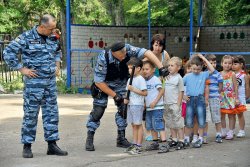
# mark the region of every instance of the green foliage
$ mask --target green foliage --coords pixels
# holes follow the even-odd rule
[[[124,7],[126,18],[125,23],[126,21],[126,25],[147,25],[148,19],[148,6],[147,1],[139,2],[135,3],[137,2],[133,0],[125,0]]]
[[[78,93],[78,88],[74,87],[67,88],[66,84],[67,78],[66,80],[66,75],[61,76],[63,77],[59,77],[59,79],[57,81],[57,87],[58,93],[65,94],[74,94]]]
[[[14,93],[15,90],[23,90],[24,85],[22,79],[22,75],[17,75],[19,76],[16,76],[14,80],[11,82],[7,82],[7,83],[2,80],[0,80],[0,85],[2,85],[4,89],[5,92],[8,93]]]
[[[48,0],[9,0],[7,1],[3,1],[0,5],[0,33],[6,33],[17,34],[32,27],[36,24],[37,24],[39,19],[42,14],[49,13],[53,14],[56,16],[58,16],[60,9],[61,6],[58,5],[60,1],[58,0],[52,0],[54,1]]]
[[[162,18],[162,22],[165,22],[165,25],[170,26],[185,26],[189,24],[189,0],[169,0],[167,4],[168,8],[167,9],[167,14]],[[197,14],[195,14],[197,10],[197,6],[194,6],[194,22],[196,22],[197,18]]]
[[[79,24],[96,25],[107,25],[111,23],[111,19],[109,15],[108,16],[108,11],[106,10],[105,5],[102,1],[98,0],[93,0],[89,1],[85,0],[86,1],[80,0],[74,0],[74,3],[72,3],[72,8],[71,10],[73,14],[73,23]]]
[[[203,0],[203,25],[213,25],[246,24],[250,24],[250,5],[249,0]],[[189,12],[190,0],[170,0],[166,1],[158,0],[150,0],[151,12],[151,26],[189,26]],[[147,26],[148,22],[148,0],[136,0],[138,1],[130,0],[124,0],[124,9],[126,12],[126,25],[142,25]],[[198,0],[194,0],[194,25],[197,25],[198,15]]]
[[[147,26],[148,22],[148,0],[122,0],[123,8],[118,8],[119,2],[118,0],[71,0],[72,23],[79,24],[104,25],[113,25],[117,15],[116,10],[124,10],[125,18],[125,25],[142,25]],[[38,22],[39,16],[45,13],[53,13],[58,19],[61,11],[65,11],[66,4],[66,0],[4,0],[0,1],[0,33],[18,34],[23,31],[30,28]],[[203,0],[203,19],[204,25],[243,24],[250,24],[250,5],[249,0]],[[166,1],[158,0],[151,0],[151,26],[170,26],[189,25],[189,0],[170,0]],[[197,24],[198,6],[198,0],[194,0],[194,23]]]
[[[171,0],[167,1],[157,0],[151,0],[150,7],[151,5],[151,25],[154,26],[173,26],[188,25],[189,21],[189,0]],[[146,26],[148,23],[148,2],[149,1],[145,0],[144,1],[133,4],[132,8],[130,10],[129,7],[130,6],[126,6],[126,9],[128,9],[126,13],[127,18],[126,23],[128,25],[142,25]],[[126,0],[127,4],[130,4],[130,0]]]
[[[227,5],[229,10],[227,12],[227,16],[230,16],[226,18],[229,20],[228,21],[232,23],[233,24],[250,24],[250,1],[248,0],[228,0],[226,4]]]

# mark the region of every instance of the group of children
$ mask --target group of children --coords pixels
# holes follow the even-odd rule
[[[233,56],[226,55],[222,58],[221,63],[223,69],[220,73],[215,69],[216,65],[216,59],[215,55],[206,55],[206,57],[200,54],[195,54],[185,65],[185,69],[186,75],[182,78],[178,72],[182,66],[182,60],[177,57],[172,57],[168,62],[168,67],[169,75],[164,78],[160,78],[154,75],[155,71],[154,65],[149,61],[143,61],[133,57],[127,63],[130,75],[132,72],[133,65],[135,68],[132,85],[127,84],[127,88],[131,93],[129,98],[124,101],[128,105],[127,116],[127,123],[132,125],[133,133],[133,144],[125,150],[131,155],[142,153],[143,129],[142,123],[143,119],[143,111],[146,110],[146,129],[152,133],[152,141],[150,145],[146,146],[145,151],[158,150],[158,153],[164,153],[169,152],[170,147],[179,150],[192,146],[196,148],[201,148],[202,144],[207,143],[207,138],[208,122],[210,118],[215,125],[216,132],[215,139],[216,143],[222,143],[222,138],[229,140],[233,140],[236,118],[236,114],[238,117],[240,130],[236,137],[244,137],[245,133],[244,129],[245,123],[243,112],[246,111],[246,98],[250,97],[249,79],[245,72],[245,59],[241,56]],[[165,127],[169,129],[171,138],[167,140]],[[226,129],[226,115],[228,115],[229,121],[229,130]]]

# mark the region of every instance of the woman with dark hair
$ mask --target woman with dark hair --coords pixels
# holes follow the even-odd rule
[[[165,50],[165,38],[163,34],[155,34],[152,38],[151,42],[151,46],[150,49],[156,56],[160,61],[161,63],[162,61],[163,66],[166,66],[167,62],[170,58],[169,54]],[[156,76],[159,76],[159,72],[158,68],[156,68],[155,73]]]

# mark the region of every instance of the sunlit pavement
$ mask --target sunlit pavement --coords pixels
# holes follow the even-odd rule
[[[39,117],[36,142],[32,146],[32,150],[35,158],[27,159],[22,158],[22,144],[20,144],[20,135],[23,112],[22,107],[23,100],[21,95],[0,95],[0,167],[79,167],[88,166],[92,167],[97,166],[134,166],[138,167],[153,166],[157,166],[182,167],[180,166],[201,167],[207,166],[218,167],[226,166],[229,167],[245,167],[250,166],[250,158],[249,154],[250,146],[250,116],[249,111],[245,113],[247,138],[241,139],[236,138],[232,141],[223,141],[222,145],[214,142],[215,128],[210,122],[209,129],[209,144],[204,145],[199,149],[192,148],[179,151],[174,151],[164,154],[157,154],[157,151],[148,152],[144,152],[140,155],[133,156],[124,153],[124,149],[116,147],[116,135],[117,131],[114,119],[115,109],[113,101],[110,99],[108,107],[101,121],[101,126],[97,131],[95,137],[95,145],[96,151],[92,152],[85,151],[84,146],[86,138],[86,125],[87,118],[92,106],[92,100],[90,96],[82,95],[77,95],[59,95],[58,99],[60,116],[59,129],[61,140],[57,142],[61,148],[68,151],[69,155],[65,157],[57,156],[46,156],[47,144],[44,140],[41,116],[41,113]],[[127,127],[127,138],[131,141],[132,139],[131,126]],[[250,105],[248,105],[248,110],[250,109]],[[238,131],[238,122],[236,128]],[[144,142],[144,145],[149,143]]]

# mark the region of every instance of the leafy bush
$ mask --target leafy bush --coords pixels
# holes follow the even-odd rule
[[[74,87],[67,88],[66,80],[67,81],[66,75],[62,75],[57,81],[57,87],[58,93],[65,94],[74,94],[78,93],[78,88]]]
[[[23,80],[22,79],[22,75],[18,75],[12,82],[7,82],[7,83],[0,79],[0,84],[4,89],[4,93],[14,93],[15,90],[23,90],[24,86]],[[74,94],[78,93],[78,88],[75,87],[67,88],[66,84],[67,78],[66,80],[66,75],[62,75],[64,76],[58,78],[57,83],[57,87],[58,93],[63,94]]]
[[[0,85],[2,85],[4,89],[5,93],[14,93],[15,90],[23,90],[24,85],[22,79],[22,75],[17,75],[17,77],[11,82],[7,82],[7,83],[2,80],[0,80]]]

